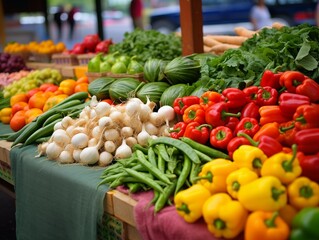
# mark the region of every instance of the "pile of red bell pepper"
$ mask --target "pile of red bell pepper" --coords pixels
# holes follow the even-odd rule
[[[213,91],[207,91],[201,97],[193,96],[187,96],[174,99],[174,109],[176,113],[182,120],[174,125],[169,131],[172,138],[188,137],[198,142],[227,152],[231,158],[234,151],[241,145],[247,144],[257,146],[264,151],[266,155],[270,156],[281,151],[291,151],[292,144],[297,144],[298,152],[298,158],[303,169],[303,175],[308,177],[315,181],[319,182],[319,148],[317,144],[319,140],[319,84],[298,71],[288,71],[276,73],[269,70],[265,70],[260,82],[260,86],[249,86],[242,90],[235,88],[227,88],[220,93]]]

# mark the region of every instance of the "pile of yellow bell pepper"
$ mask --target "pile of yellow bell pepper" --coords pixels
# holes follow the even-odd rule
[[[243,233],[244,240],[269,239],[283,240],[289,238],[293,217],[302,209],[308,207],[317,207],[319,203],[319,185],[315,182],[306,177],[302,176],[302,171],[297,158],[297,150],[294,144],[290,151],[283,151],[268,157],[258,148],[254,146],[242,145],[233,153],[233,161],[222,159],[215,159],[203,165],[201,171],[198,175],[194,184],[190,187],[177,193],[174,198],[174,202],[177,212],[186,222],[191,223],[195,222],[202,217],[205,221],[208,229],[215,237],[234,238]]]

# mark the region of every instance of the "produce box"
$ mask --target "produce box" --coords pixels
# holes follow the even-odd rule
[[[59,65],[65,65],[74,66],[79,64],[77,57],[75,54],[53,54],[52,57],[52,62]]]
[[[73,66],[63,66],[61,69],[61,73],[63,77],[70,78],[76,77],[75,76],[75,67]]]
[[[100,73],[90,72],[86,72],[86,75],[88,78],[89,83],[93,81],[98,78],[102,77],[106,77],[107,75],[107,73]]]
[[[92,58],[97,54],[91,53],[87,54],[81,54],[77,55],[77,60],[78,58],[79,65],[87,65],[91,58]]]
[[[53,62],[52,61],[52,54],[46,54],[32,53],[32,60],[36,62],[49,63]]]
[[[0,160],[0,178],[9,183],[13,185],[14,184],[12,175],[10,166],[4,162],[1,162]]]
[[[29,52],[17,52],[13,53],[9,53],[9,54],[22,57],[22,58],[24,61],[28,61],[31,55],[31,53]]]

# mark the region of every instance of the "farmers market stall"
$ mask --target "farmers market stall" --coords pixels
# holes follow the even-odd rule
[[[283,239],[296,238],[301,229],[303,235],[317,236],[310,226],[303,224],[304,217],[317,214],[319,204],[318,149],[314,143],[319,139],[318,106],[319,97],[318,70],[318,28],[306,25],[290,28],[275,25],[255,32],[237,28],[238,36],[203,36],[205,53],[181,56],[181,39],[176,35],[163,35],[153,31],[136,31],[126,35],[122,43],[110,45],[106,52],[91,54],[81,75],[74,79],[63,79],[64,59],[73,65],[74,49],[63,59],[53,57],[52,52],[42,53],[52,64],[20,76],[18,81],[9,82],[17,75],[4,75],[0,117],[3,124],[9,124],[10,128],[1,128],[1,166],[6,166],[8,174],[1,174],[14,183],[17,200],[17,236],[44,239],[48,235],[54,239],[63,237],[93,239],[99,238],[150,239],[255,239],[261,230],[253,225],[260,222],[264,229],[273,228]],[[10,45],[6,50],[29,49],[40,52],[46,45],[50,49],[56,49],[51,41],[29,46]],[[3,62],[12,62],[9,54],[0,57]],[[5,72],[14,66],[5,65]],[[73,74],[78,69],[71,65]]]

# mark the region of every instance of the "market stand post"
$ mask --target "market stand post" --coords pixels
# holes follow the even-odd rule
[[[182,52],[183,56],[188,55],[195,53],[203,53],[203,41],[202,8],[202,0],[180,0],[180,12],[181,10],[180,19],[181,24],[182,46]]]

